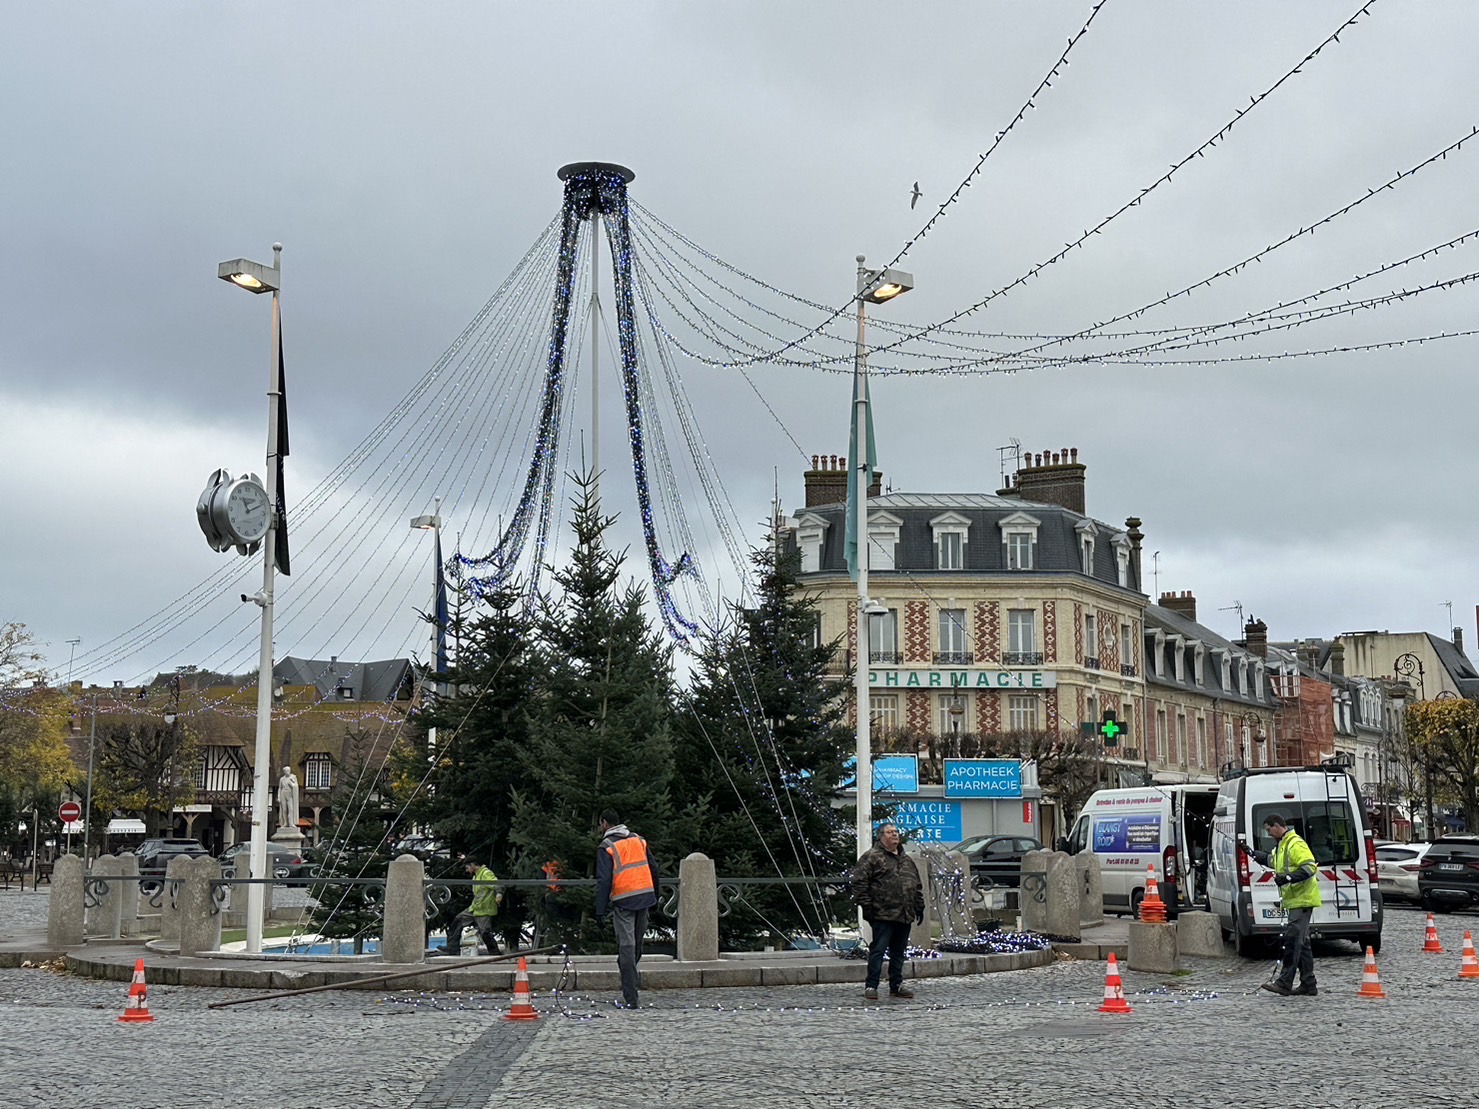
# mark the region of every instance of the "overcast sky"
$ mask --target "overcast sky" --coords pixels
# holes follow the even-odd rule
[[[257,609],[238,603],[260,564],[209,551],[194,521],[193,502],[213,468],[262,469],[270,311],[214,277],[218,261],[284,248],[284,315],[293,436],[289,499],[317,486],[442,355],[558,212],[562,163],[601,158],[634,168],[633,199],[722,260],[791,293],[836,306],[851,294],[855,254],[891,259],[973,168],[1094,10],[1088,3],[848,4],[141,4],[36,5],[3,0],[0,45],[0,504],[0,619],[27,623],[62,677],[77,637],[75,676],[131,682],[176,665],[252,666]],[[1084,364],[1011,375],[879,377],[873,384],[880,464],[894,490],[994,491],[1001,445],[1077,449],[1088,466],[1088,512],[1112,524],[1144,519],[1147,590],[1193,590],[1206,625],[1236,638],[1236,602],[1282,639],[1364,629],[1447,631],[1450,616],[1474,639],[1479,526],[1472,508],[1476,337],[1368,351],[1184,366]],[[1322,219],[1467,135],[1479,120],[1479,8],[1469,2],[1379,3],[1246,116],[1222,140],[1083,246],[954,327],[1068,335],[1193,284]],[[1133,197],[1230,121],[1358,9],[1354,1],[1223,5],[1107,0],[1059,75],[906,261],[919,287],[877,314],[919,326],[944,319],[1019,278]],[[1479,228],[1478,139],[1254,265],[1116,329],[1207,325],[1317,291]],[[738,518],[756,542],[777,479],[787,509],[801,503],[803,454],[846,451],[849,379],[800,366],[760,365],[748,371],[765,404],[731,371],[680,361],[687,395]],[[406,526],[409,513],[432,511],[430,487],[382,507],[382,544],[342,559],[307,547],[282,600],[318,614],[280,631],[275,654],[386,657],[418,648],[430,552]],[[1376,344],[1479,327],[1475,288],[1466,284],[1315,325],[1182,354],[1207,358]],[[606,506],[639,549],[615,375],[602,379]],[[1472,241],[1326,300],[1382,295],[1479,271],[1479,243]],[[522,476],[515,471],[460,499],[447,524],[507,511]]]

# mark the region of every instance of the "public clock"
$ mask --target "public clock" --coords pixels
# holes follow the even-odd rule
[[[197,503],[198,522],[210,546],[215,550],[224,551],[234,546],[243,555],[254,553],[259,547],[272,521],[272,506],[261,479],[252,473],[234,479],[228,471],[222,469],[213,472]]]

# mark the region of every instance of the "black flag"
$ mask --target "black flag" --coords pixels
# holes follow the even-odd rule
[[[278,325],[275,397],[277,424],[272,463],[276,470],[277,521],[273,556],[278,572],[286,576],[291,575],[285,497],[283,460],[289,453],[289,432],[281,326],[279,320]]]

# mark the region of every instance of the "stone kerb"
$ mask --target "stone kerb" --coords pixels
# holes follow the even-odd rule
[[[49,894],[47,929],[48,945],[54,947],[82,945],[85,941],[84,916],[85,897],[84,893],[85,865],[80,857],[68,854],[57,859],[54,865]]]
[[[681,961],[710,961],[719,959],[719,918],[716,870],[714,861],[702,853],[694,852],[680,862],[676,957]]]
[[[1061,852],[1042,850],[1029,852],[1023,857],[1020,899],[1024,929],[1067,940],[1077,940],[1081,937],[1079,876],[1071,856]]]
[[[220,946],[223,913],[215,911],[212,893],[212,882],[220,879],[221,869],[219,861],[206,855],[183,860],[183,879],[178,894],[179,953],[182,957],[191,957],[216,950]]]
[[[1080,890],[1080,926],[1097,925],[1103,921],[1104,913],[1102,873],[1098,863],[1098,858],[1094,853],[1085,851],[1072,856]]]
[[[424,894],[425,868],[423,861],[411,854],[403,854],[390,863],[387,875],[382,934],[382,960],[387,963],[408,964],[425,962],[425,917]]]

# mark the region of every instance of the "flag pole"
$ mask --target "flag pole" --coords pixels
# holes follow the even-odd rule
[[[856,724],[855,775],[857,853],[859,857],[871,847],[871,791],[870,710],[869,689],[868,562],[867,500],[871,475],[868,464],[870,454],[867,367],[864,343],[865,327],[865,301],[862,293],[869,275],[864,267],[865,255],[857,257],[858,271],[857,322],[854,381],[855,389],[853,420],[856,455],[853,461],[855,529],[857,596],[855,680]]]

